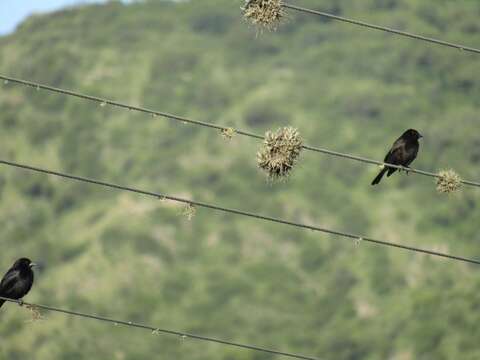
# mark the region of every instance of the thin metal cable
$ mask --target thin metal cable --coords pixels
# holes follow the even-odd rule
[[[320,360],[317,358],[274,350],[256,346],[243,344],[214,338],[166,329],[158,328],[152,326],[134,322],[114,319],[96,315],[82,313],[80,312],[62,309],[50,306],[25,302],[21,300],[17,300],[3,297],[0,296],[0,299],[10,302],[28,306],[49,311],[61,313],[78,317],[86,318],[115,324],[113,325],[125,325],[123,326],[138,328],[151,331],[153,334],[164,333],[166,334],[180,336],[185,339],[190,338],[203,341],[218,343],[223,345],[232,346],[255,351],[293,358],[308,360]]]
[[[317,226],[304,224],[245,211],[220,206],[164,194],[116,184],[106,182],[99,180],[58,172],[46,169],[4,160],[0,160],[0,164],[6,165],[27,170],[46,174],[92,184],[140,194],[162,199],[166,199],[177,202],[210,209],[221,212],[229,213],[281,224],[339,236],[352,239],[356,241],[363,241],[379,245],[392,247],[401,249],[464,262],[480,265],[480,261],[472,259],[414,247],[375,239],[368,237],[324,228]]]
[[[237,129],[196,120],[180,116],[126,104],[106,99],[71,91],[11,77],[0,74],[0,79],[10,82],[37,89],[41,89],[99,103],[105,105],[110,105],[121,108],[149,114],[155,116],[159,116],[182,122],[220,130],[220,131],[233,129],[236,134],[262,140],[266,139],[264,137],[250,132]],[[375,160],[354,155],[317,147],[306,145],[302,145],[303,149],[315,152],[338,157],[381,166],[386,166],[430,177],[439,178],[438,174],[412,168],[408,168],[398,165],[390,164]],[[480,182],[465,180],[461,180],[462,184],[478,187],[480,187]]]
[[[437,39],[403,31],[387,27],[381,26],[376,25],[365,22],[344,17],[320,11],[313,10],[286,3],[281,4],[285,8],[302,12],[321,16],[326,17],[331,19],[356,25],[364,27],[382,31],[431,43],[435,44],[449,47],[474,53],[480,53],[480,49],[449,42]]]

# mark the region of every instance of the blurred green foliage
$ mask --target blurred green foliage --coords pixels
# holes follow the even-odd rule
[[[479,280],[476,267],[351,241],[200,209],[190,222],[182,216],[180,205],[2,167],[0,174],[1,266],[6,270],[17,257],[28,256],[43,264],[27,300],[87,312],[337,360],[479,359]],[[0,65],[1,73],[256,132],[290,125],[298,128],[308,144],[380,159],[397,136],[411,126],[426,135],[415,167],[433,171],[452,167],[467,179],[480,179],[480,142],[477,132],[480,85],[475,55],[292,12],[276,33],[258,34],[241,19],[240,1],[197,0],[175,3],[160,1],[123,5],[117,2],[77,8],[29,18],[14,34],[0,39]],[[255,154],[260,142],[238,136],[229,141],[213,131],[9,84],[0,87],[0,157],[50,168],[347,231],[361,233],[396,242],[480,258],[478,190],[467,188],[453,196],[437,195],[432,178],[400,174],[374,188],[369,185],[378,168],[307,152],[287,183],[271,185],[256,167]],[[152,358],[244,360],[271,359],[266,355],[58,315],[44,314],[45,320],[31,323],[28,312],[9,304],[1,308],[0,357],[6,359],[68,360],[93,359],[135,360]],[[299,5],[479,47],[478,1],[365,0],[361,1],[303,0]]]

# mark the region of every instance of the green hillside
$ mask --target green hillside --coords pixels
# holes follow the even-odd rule
[[[28,301],[134,321],[334,360],[406,360],[479,359],[480,281],[477,267],[352,241],[202,209],[189,221],[178,204],[0,167],[1,272],[22,255],[43,263]],[[81,7],[29,18],[12,35],[0,38],[0,73],[259,133],[288,125],[298,128],[308,144],[382,160],[391,143],[407,128],[414,127],[424,135],[415,167],[431,171],[452,167],[465,178],[480,180],[480,141],[477,133],[480,92],[479,56],[292,12],[276,32],[259,34],[241,18],[241,0],[194,0],[183,2],[154,1],[123,6],[119,2]],[[213,130],[100,105],[8,83],[0,85],[0,158],[260,213],[473,258],[480,258],[478,221],[480,217],[479,190],[469,187],[452,196],[439,195],[431,178],[415,175],[396,174],[376,188],[369,185],[379,168],[306,151],[289,181],[272,185],[256,167],[257,140],[236,136],[229,141]],[[28,311],[7,303],[0,311],[0,358],[12,360],[154,359],[223,360],[265,360],[274,356],[49,313],[40,321],[32,322]],[[296,4],[468,45],[480,47],[479,1],[365,0],[361,1],[299,0]]]

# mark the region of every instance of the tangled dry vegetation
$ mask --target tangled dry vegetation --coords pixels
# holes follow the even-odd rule
[[[187,218],[187,220],[191,221],[194,217],[196,213],[196,209],[195,205],[188,203],[190,204],[186,204],[182,209],[182,210],[181,214]]]
[[[438,173],[437,184],[436,190],[440,193],[452,193],[458,191],[461,187],[462,183],[461,178],[455,171],[450,169],[451,170],[443,170]]]
[[[261,29],[266,29],[272,31],[276,30],[279,24],[286,14],[283,8],[281,0],[251,0],[246,3],[243,9],[244,14],[244,18],[253,24]]]
[[[257,154],[257,161],[259,168],[266,172],[270,180],[278,180],[287,177],[297,162],[303,146],[303,141],[297,129],[290,127],[279,128],[276,132],[268,131],[265,135],[265,139],[262,147]]]

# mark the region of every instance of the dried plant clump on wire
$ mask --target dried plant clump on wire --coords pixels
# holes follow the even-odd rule
[[[277,27],[280,22],[285,16],[286,14],[283,8],[281,0],[249,0],[246,4],[242,9],[244,13],[244,18],[253,24],[261,29],[266,29],[272,31],[276,30]]]
[[[301,152],[303,144],[303,141],[297,129],[290,127],[279,128],[276,132],[267,131],[265,135],[265,139],[262,147],[257,154],[257,158],[258,166],[267,173],[269,180],[279,180],[287,177],[295,165]]]
[[[192,220],[196,213],[196,208],[193,204],[189,203],[184,206],[182,210],[182,215],[184,216],[190,221]]]
[[[221,130],[221,134],[223,138],[227,140],[231,140],[235,134],[236,132],[236,130],[235,129],[230,127],[231,128],[226,128]]]
[[[31,318],[28,322],[35,322],[44,320],[44,319],[40,311],[36,306],[28,304],[29,305],[25,305],[25,308],[30,312]]]
[[[462,184],[460,176],[453,170],[443,170],[438,173],[437,184],[436,190],[440,193],[452,193],[458,191],[461,187]]]

